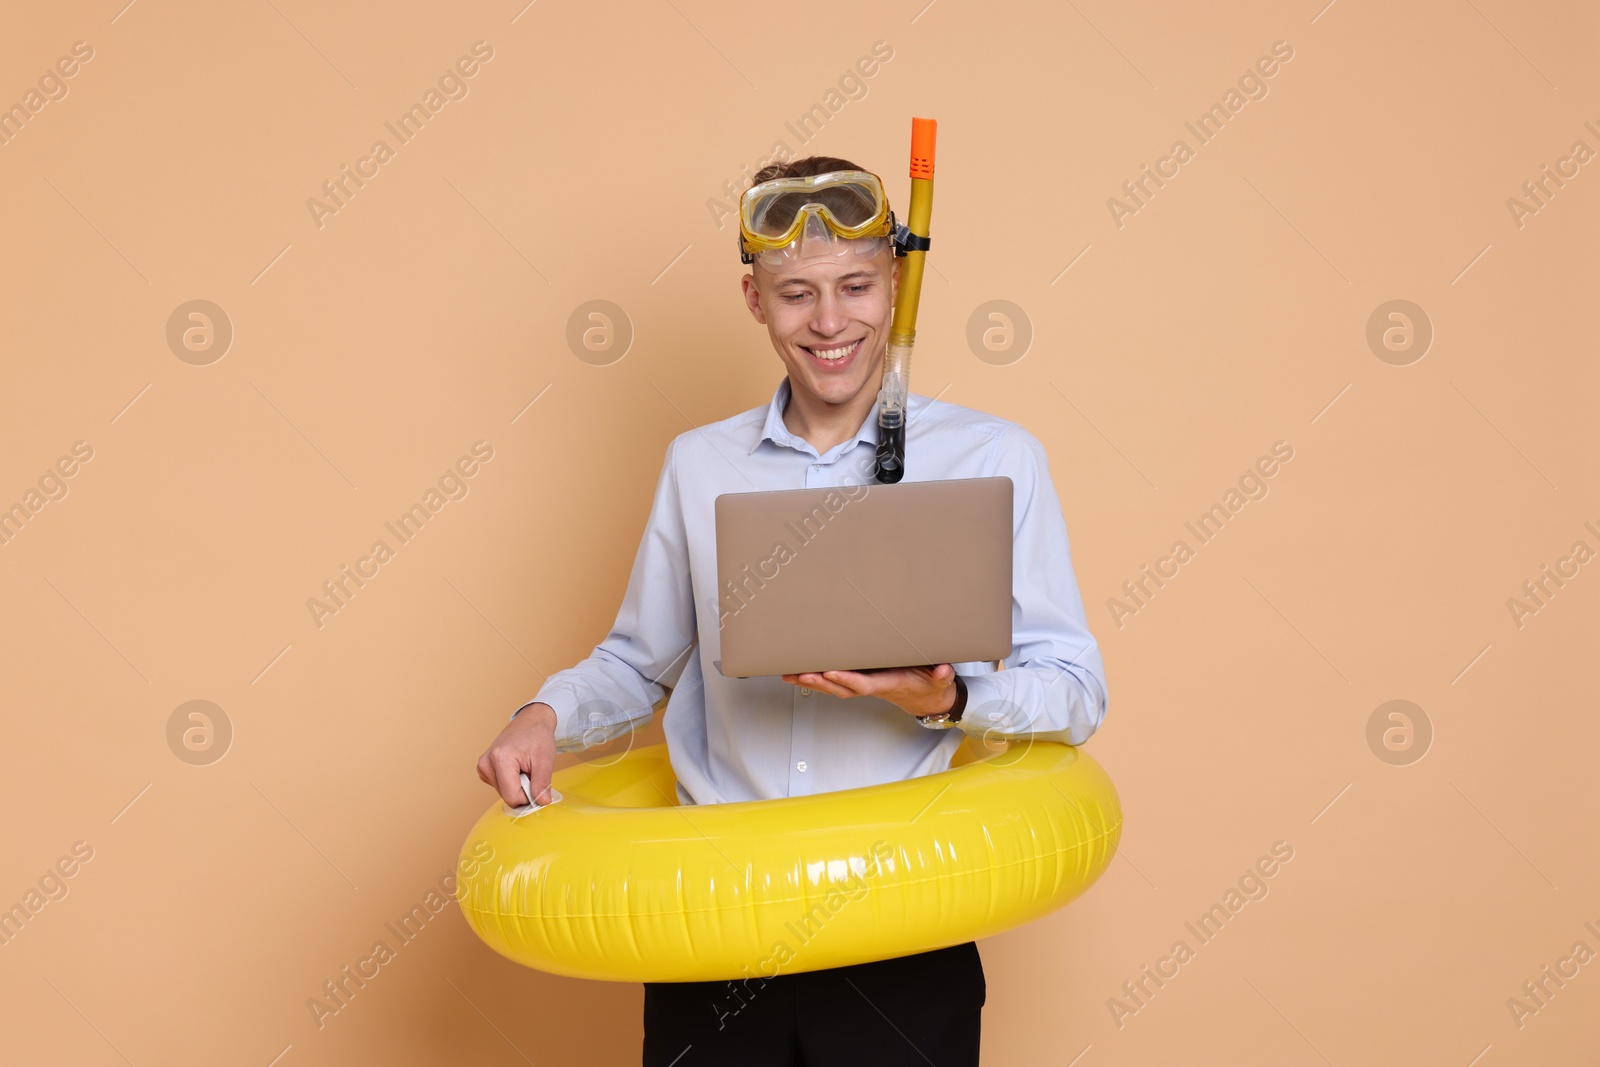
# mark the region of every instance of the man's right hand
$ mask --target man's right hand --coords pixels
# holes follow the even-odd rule
[[[478,760],[477,768],[480,779],[495,788],[504,802],[511,807],[527,806],[528,800],[521,786],[520,775],[527,772],[534,801],[542,805],[551,802],[550,784],[556,752],[555,732],[556,716],[554,709],[544,703],[534,703],[521,710],[502,731]]]

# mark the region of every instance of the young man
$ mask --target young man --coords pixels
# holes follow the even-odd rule
[[[964,735],[1039,738],[1081,745],[1103,721],[1107,700],[1102,658],[1087,625],[1070,560],[1067,532],[1042,446],[1031,434],[1006,420],[913,394],[909,401],[906,450],[912,480],[1007,476],[1014,482],[1013,652],[1002,671],[989,662],[737,679],[718,673],[721,618],[739,603],[717,587],[713,501],[721,493],[871,484],[878,433],[875,409],[898,274],[888,207],[877,179],[844,159],[813,157],[764,168],[741,205],[741,250],[753,269],[742,280],[745,302],[788,372],[769,404],[678,436],[670,446],[620,613],[606,639],[582,663],[552,675],[479,759],[478,774],[511,806],[526,803],[519,776],[528,773],[534,798],[544,804],[556,752],[582,749],[648,724],[654,705],[670,687],[664,730],[682,804],[701,804],[808,795],[944,771]],[[644,1063],[650,1065],[977,1064],[985,981],[974,942],[942,950],[852,967],[777,976],[733,1012],[725,983],[646,983]]]

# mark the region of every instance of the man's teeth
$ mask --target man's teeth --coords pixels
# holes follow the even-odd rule
[[[821,359],[829,361],[834,361],[843,358],[852,352],[856,346],[857,341],[841,347],[828,349],[816,348],[810,348],[811,353]]]

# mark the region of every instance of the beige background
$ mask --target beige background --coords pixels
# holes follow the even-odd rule
[[[448,871],[469,825],[492,800],[472,764],[512,709],[604,635],[623,589],[665,445],[674,434],[767,401],[781,367],[737,298],[738,261],[708,202],[781,141],[879,169],[901,202],[910,115],[939,119],[938,197],[914,388],[1021,422],[1048,446],[1086,604],[1109,667],[1110,715],[1088,749],[1113,774],[1127,810],[1123,854],[1085,898],[1047,920],[986,942],[985,1061],[998,1064],[1591,1064],[1600,1048],[1600,965],[1590,962],[1519,1026],[1506,1001],[1600,928],[1594,658],[1600,567],[1590,562],[1519,628],[1506,602],[1581,540],[1600,552],[1593,317],[1600,163],[1590,162],[1520,227],[1506,201],[1600,127],[1593,5],[1486,0],[1180,5],[931,3],[751,5],[722,0],[331,6],[291,0],[217,4],[116,1],[14,9],[0,38],[0,102],[19,101],[78,40],[94,54],[0,151],[5,212],[0,507],[19,502],[78,440],[94,454],[0,551],[5,836],[0,906],[18,902],[80,840],[94,855],[0,952],[0,1061],[90,1064],[637,1063],[641,988],[549,978],[494,957],[448,909],[320,1030],[305,1004]],[[319,629],[305,604],[480,439],[494,455],[422,532]],[[320,229],[306,205],[479,40],[493,60]],[[1115,622],[1106,601],[1157,559],[1278,440],[1295,457],[1135,615]],[[595,298],[624,308],[635,337],[621,361],[596,367],[567,347],[568,316]],[[235,731],[225,759],[191,766],[168,747],[167,720],[187,700],[214,701]],[[1436,334],[1422,359],[1396,367],[1367,346],[1368,317],[1395,298],[1419,304]],[[168,318],[196,298],[223,308],[235,335],[222,359],[194,366],[168,348]],[[1394,698],[1420,706],[1434,733],[1424,759],[1395,766],[1368,748],[1368,718]],[[1184,930],[1280,840],[1295,856],[1209,945]],[[1184,130],[1280,40],[1294,53],[1209,145]],[[1182,136],[1196,155],[1119,229],[1106,202]],[[1022,308],[1032,347],[976,357],[967,320],[997,298]],[[1196,956],[1119,1027],[1108,1001],[1182,938]],[[825,95],[881,40],[893,57],[831,101]],[[828,119],[808,146],[785,127],[817,103]]]

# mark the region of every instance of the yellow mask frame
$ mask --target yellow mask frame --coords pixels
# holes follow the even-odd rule
[[[752,263],[758,254],[788,249],[803,237],[818,234],[822,227],[835,238],[846,241],[893,237],[895,220],[879,177],[868,171],[848,170],[809,176],[780,178],[753,186],[740,199],[740,250],[743,263]]]

